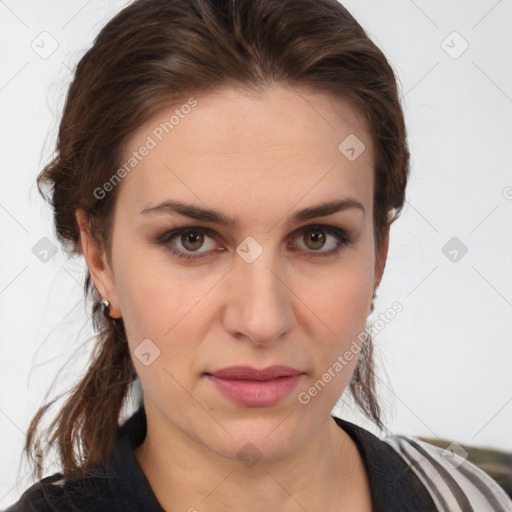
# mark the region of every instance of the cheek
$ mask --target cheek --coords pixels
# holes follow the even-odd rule
[[[318,317],[319,323],[324,322],[327,336],[333,339],[346,338],[349,334],[359,333],[364,327],[369,314],[373,288],[373,260],[370,243],[343,255],[338,263],[325,269],[325,274],[301,278],[301,288],[297,294],[301,297],[305,297],[304,301]]]
[[[366,322],[371,295],[365,283],[364,273],[357,274],[353,273],[345,275],[341,271],[339,279],[333,279],[325,289],[325,293],[319,294],[313,298],[310,307],[319,317],[312,321],[309,350],[313,362],[311,376],[305,382],[297,396],[299,403],[311,407],[316,411],[331,410],[341,398],[351,379],[358,362],[362,343],[364,339]]]
[[[215,284],[211,277],[205,276],[193,278],[190,272],[185,272],[169,262],[159,253],[160,249],[132,247],[119,255],[116,264],[116,288],[134,362],[137,371],[141,379],[157,379],[154,370],[163,366],[178,377],[194,364],[199,343],[207,337],[211,316],[205,308],[207,300],[203,300]],[[137,357],[142,341],[150,339],[151,343],[145,342],[151,352],[158,354],[155,365],[145,366]]]
[[[192,306],[193,296],[200,292],[197,288],[197,284],[193,286],[187,284],[187,277],[177,266],[172,264],[163,247],[151,245],[147,241],[141,240],[136,242],[131,239],[129,232],[120,230],[117,242],[119,248],[114,263],[116,271],[116,289],[125,324],[131,328],[129,332],[146,337],[154,336],[156,338],[162,337]],[[194,289],[197,293],[190,293]]]
[[[316,343],[317,364],[316,371],[317,377],[329,369],[339,375],[335,380],[340,386],[348,380],[356,365],[365,330],[369,304],[371,297],[364,284],[353,275],[346,279],[331,283],[330,288],[323,297],[313,304],[310,309],[318,312],[319,320],[315,322],[316,332],[310,337]],[[343,371],[332,367],[341,355],[343,359],[342,363]]]
[[[337,286],[333,286],[329,293],[330,300],[325,300],[325,305],[329,321],[333,331],[342,335],[345,340],[347,336],[353,336],[360,332],[364,328],[369,310],[369,306],[371,298],[371,292],[368,288],[364,274],[358,275],[354,274],[345,276],[337,282]]]
[[[369,236],[366,243],[361,243],[357,249],[345,254],[338,265],[329,269],[329,278],[319,279],[316,284],[310,278],[303,281],[301,296],[308,297],[304,302],[311,312],[307,313],[311,317],[316,316],[316,320],[308,322],[312,330],[308,336],[316,345],[310,348],[316,353],[315,377],[333,383],[329,385],[330,391],[322,395],[328,401],[336,400],[335,395],[339,395],[348,383],[358,361],[360,348],[365,336],[366,321],[369,314],[373,289],[373,269],[372,240]]]

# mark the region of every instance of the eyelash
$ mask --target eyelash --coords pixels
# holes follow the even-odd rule
[[[200,256],[194,255],[172,248],[169,244],[176,236],[186,232],[200,232],[214,238],[215,232],[207,228],[191,226],[168,231],[157,237],[153,243],[165,246],[167,250],[177,257],[189,260],[198,260],[208,256],[210,252],[203,251]],[[305,257],[328,257],[337,254],[345,247],[353,242],[352,237],[343,230],[332,226],[315,224],[303,227],[301,233],[318,230],[323,231],[328,234],[335,237],[339,243],[337,247],[329,251],[315,253],[314,251]]]

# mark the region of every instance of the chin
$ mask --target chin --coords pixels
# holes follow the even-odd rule
[[[257,419],[254,414],[249,418],[226,421],[218,420],[225,429],[220,428],[215,430],[215,439],[210,435],[214,433],[210,429],[208,438],[202,440],[212,451],[230,460],[238,460],[249,466],[257,462],[272,462],[288,456],[303,445],[309,437],[313,436],[314,432],[308,430],[308,425],[303,421],[297,422],[297,416],[285,411],[267,416],[260,410],[261,415]]]

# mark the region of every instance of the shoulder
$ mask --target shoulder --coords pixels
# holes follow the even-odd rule
[[[101,474],[93,474],[76,480],[66,481],[61,474],[57,473],[40,480],[27,489],[22,495],[19,500],[3,512],[32,512],[79,511],[84,512],[89,511],[100,512],[112,510],[113,498],[107,478],[101,478]]]
[[[87,512],[139,512],[145,510],[164,512],[153,493],[147,480],[135,457],[134,448],[145,437],[146,429],[144,410],[142,407],[119,428],[117,443],[104,463],[83,470],[82,474],[73,478],[64,476],[59,472],[40,480],[26,490],[18,501],[4,512],[70,512],[74,511]]]
[[[481,512],[512,512],[512,501],[503,489],[486,473],[467,460],[467,454],[461,446],[455,443],[444,449],[411,436],[397,435],[391,435],[383,440],[393,448],[406,462],[430,493],[439,511],[462,512],[468,510],[475,510]]]

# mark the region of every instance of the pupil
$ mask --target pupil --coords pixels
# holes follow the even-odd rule
[[[185,233],[184,240],[184,246],[190,249],[194,249],[198,248],[197,244],[201,245],[201,235],[197,232],[191,232],[193,231]],[[187,247],[187,244],[192,244],[192,247]]]
[[[322,246],[324,241],[325,235],[323,234],[319,231],[313,231],[309,233],[315,247],[312,247],[316,249],[323,247]]]

